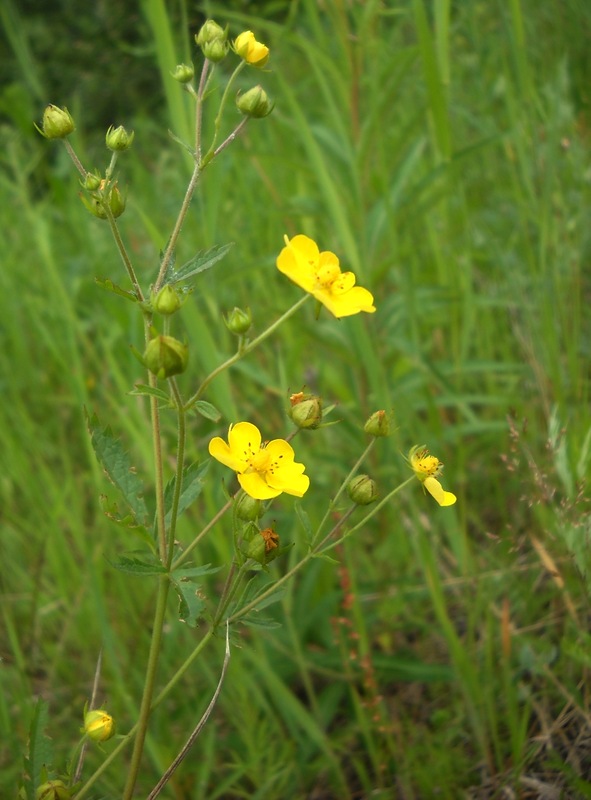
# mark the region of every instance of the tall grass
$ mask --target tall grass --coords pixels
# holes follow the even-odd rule
[[[501,4],[300,2],[273,5],[262,18],[213,2],[203,10],[237,32],[250,27],[272,48],[271,71],[261,77],[278,103],[267,125],[252,123],[225,160],[213,165],[191,214],[187,250],[236,241],[232,257],[204,276],[186,319],[196,370],[209,371],[233,347],[220,315],[235,305],[251,307],[258,331],[298,294],[272,267],[284,234],[306,233],[337,254],[375,294],[379,315],[338,325],[301,314],[286,323],[283,339],[212,384],[210,398],[228,422],[243,417],[282,430],[287,394],[305,385],[335,403],[338,423],[300,441],[318,497],[305,506],[311,518],[320,517],[330,487],[363,446],[362,422],[375,408],[393,409],[397,429],[369,464],[384,494],[406,471],[401,452],[423,441],[446,462],[445,484],[459,495],[458,505],[444,515],[417,490],[406,493],[335,555],[339,564],[317,562],[288,589],[275,613],[280,629],[249,632],[235,648],[219,706],[171,789],[174,797],[459,797],[489,797],[506,785],[517,791],[554,786],[571,796],[591,796],[586,688],[589,515],[584,485],[589,476],[589,276],[589,105],[581,74],[591,13],[584,5],[540,4],[527,0]],[[101,691],[123,728],[136,713],[149,634],[148,586],[121,578],[106,562],[120,549],[121,533],[100,513],[97,497],[106,487],[84,431],[83,408],[97,409],[124,439],[140,469],[151,457],[143,433],[146,410],[128,392],[142,373],[128,349],[141,336],[122,304],[95,286],[93,279],[116,271],[106,232],[76,200],[76,181],[59,157],[48,166],[45,145],[2,127],[2,266],[0,270],[0,414],[3,626],[0,633],[0,788],[14,795],[34,696],[50,699],[51,735],[64,758],[91,687],[98,650],[103,647]],[[134,157],[129,162],[130,205],[121,222],[135,252],[151,269],[179,203],[187,171],[183,155],[151,119],[144,122],[157,147],[145,139],[138,119]],[[155,717],[140,796],[167,766],[209,700],[223,655],[220,642]],[[187,137],[188,114],[168,72],[189,54],[186,33],[171,30],[166,3],[149,1],[140,6],[152,31],[169,129]],[[171,623],[160,674],[169,675],[183,660],[195,632]],[[305,548],[291,506],[284,503],[276,520],[297,554]],[[217,487],[179,527],[180,539],[216,511]],[[231,546],[220,534],[204,551],[205,561],[229,556]],[[214,432],[210,422],[192,421],[193,452]],[[92,148],[103,131],[78,131],[79,148]],[[117,796],[117,772],[104,778],[101,796]],[[26,53],[26,38],[8,28],[15,51]],[[262,397],[273,399],[274,417],[261,420]],[[42,77],[43,65],[32,63],[29,75]],[[41,170],[50,184],[41,188],[35,177]]]

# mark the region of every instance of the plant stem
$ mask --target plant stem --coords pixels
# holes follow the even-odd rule
[[[77,170],[80,174],[83,179],[85,179],[87,175],[87,172],[80,161],[68,139],[62,139],[67,152]]]
[[[168,539],[166,565],[168,570],[170,570],[173,558],[176,527],[180,498],[182,491],[184,458],[186,439],[186,412],[183,406],[183,402],[176,381],[172,377],[170,384],[176,402],[178,415],[177,426],[177,440],[176,463],[175,483],[170,515],[170,520],[168,532]]]
[[[158,590],[154,620],[143,693],[133,750],[129,767],[127,780],[123,795],[123,800],[130,800],[133,795],[136,782],[139,774],[150,713],[152,708],[152,700],[159,656],[168,595],[170,583],[168,574],[158,577]]]
[[[204,380],[197,390],[187,403],[184,409],[188,410],[196,403],[212,380],[222,372],[227,369],[255,348],[270,335],[285,321],[297,311],[306,301],[312,295],[306,294],[298,301],[262,333],[211,372]]]
[[[138,280],[132,263],[120,234],[118,226],[106,199],[102,205],[107,217],[110,226],[111,232],[133,288],[138,301],[143,302],[144,298],[143,293]]]
[[[231,507],[233,502],[233,497],[221,508],[211,520],[200,532],[195,538],[174,561],[171,566],[171,571],[177,569],[181,564],[185,562],[191,552],[198,544],[201,540],[217,523],[221,518]]]

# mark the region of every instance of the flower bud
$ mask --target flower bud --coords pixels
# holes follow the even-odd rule
[[[259,67],[263,67],[267,62],[269,58],[269,48],[255,39],[254,34],[250,31],[245,31],[236,38],[233,45],[235,51],[248,65]]]
[[[99,189],[103,180],[100,175],[94,173],[88,172],[85,177],[84,181],[82,183],[83,188],[89,191],[95,191]]]
[[[252,315],[249,307],[245,310],[236,307],[223,319],[228,329],[234,334],[239,336],[245,334],[250,328],[252,324]]]
[[[151,291],[151,304],[154,311],[160,315],[167,316],[174,314],[181,306],[183,301],[175,287],[167,283],[155,294]]]
[[[191,82],[194,76],[194,68],[192,64],[188,65],[184,64],[181,64],[176,66],[175,70],[171,74],[174,79],[179,82],[183,84]]]
[[[229,47],[228,42],[223,39],[218,38],[206,43],[202,47],[202,51],[205,58],[214,63],[218,63],[224,59],[227,54]]]
[[[66,108],[61,109],[54,105],[50,104],[45,109],[42,122],[42,127],[35,126],[40,133],[47,139],[54,139],[65,138],[75,130],[75,126],[73,118]]]
[[[246,116],[254,118],[263,118],[269,115],[274,108],[274,104],[260,85],[258,85],[237,96],[236,103],[239,110]]]
[[[248,543],[248,546],[244,552],[247,557],[256,561],[262,565],[266,564],[274,558],[277,554],[273,552],[278,548],[279,542],[279,536],[271,527],[265,529],[256,531]]]
[[[347,486],[347,491],[351,500],[358,505],[369,505],[377,499],[378,495],[376,484],[368,475],[358,475],[351,480]]]
[[[144,362],[147,368],[160,379],[167,378],[184,372],[187,366],[188,360],[188,347],[171,336],[163,335],[155,337],[149,342],[143,355]]]
[[[70,788],[61,780],[56,779],[45,782],[36,789],[35,800],[69,800],[72,796]]]
[[[255,521],[263,514],[263,505],[261,501],[253,498],[247,494],[243,492],[236,502],[235,511],[236,509],[236,516],[243,521]]]
[[[296,426],[302,429],[314,429],[318,427],[322,421],[322,399],[318,396],[306,394],[300,392],[290,396],[290,407],[288,414]]]
[[[120,152],[128,149],[132,144],[134,137],[134,132],[128,133],[123,126],[119,126],[116,128],[110,125],[105,138],[107,148],[113,151],[118,151]]]
[[[199,32],[195,36],[196,43],[201,47],[205,44],[217,39],[226,39],[226,31],[212,19],[208,19],[202,26]]]
[[[111,738],[115,733],[115,723],[113,717],[104,710],[96,710],[86,711],[84,718],[84,733],[92,740],[98,742],[104,742]]]
[[[384,410],[380,410],[375,412],[374,412],[366,422],[364,426],[364,431],[369,434],[375,437],[385,437],[389,435],[390,431],[390,425],[388,416]]]
[[[214,20],[208,19],[195,37],[196,43],[201,47],[204,57],[212,62],[217,63],[225,57],[228,51],[229,46],[227,40],[227,30],[222,29]]]
[[[108,194],[107,201],[111,212],[114,218],[121,216],[125,209],[126,205],[126,201],[115,183]],[[84,195],[80,195],[80,199],[88,210],[96,217],[102,219],[107,219],[107,214],[103,206],[104,200],[97,194],[92,194],[89,199]],[[105,182],[103,179],[99,187],[99,192],[104,186]]]

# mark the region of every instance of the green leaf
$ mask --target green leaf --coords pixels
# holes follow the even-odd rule
[[[154,540],[150,531],[142,525],[138,524],[136,519],[133,514],[129,513],[125,515],[121,514],[116,502],[111,502],[106,495],[101,495],[99,500],[102,512],[112,521],[130,531],[137,536],[154,551]]]
[[[173,573],[171,577],[179,599],[179,619],[184,622],[190,627],[195,627],[198,619],[201,615],[205,607],[205,601],[199,591],[200,586],[192,581],[186,579],[176,580]]]
[[[132,292],[123,289],[108,278],[104,279],[94,278],[97,285],[104,289],[133,302],[137,302],[138,300],[137,296]]]
[[[179,500],[178,517],[189,507],[200,494],[203,488],[203,479],[209,467],[210,461],[206,461],[200,465],[195,463],[187,467],[183,470],[182,484],[181,494]],[[175,475],[169,482],[166,487],[164,496],[165,518],[166,526],[170,525],[173,498],[176,479]]]
[[[25,773],[26,777],[24,785],[27,800],[35,800],[36,787],[42,783],[42,769],[51,767],[53,760],[53,750],[52,743],[45,733],[48,717],[48,703],[42,700],[38,700],[35,706],[29,730],[28,755],[24,760]]]
[[[294,506],[295,511],[298,518],[304,530],[307,543],[311,542],[313,535],[312,527],[310,521],[309,516],[303,507],[300,501],[295,501]]]
[[[148,562],[132,557],[125,557],[125,556],[115,561],[108,560],[109,565],[122,572],[139,577],[149,577],[163,574],[167,572],[166,568],[162,564],[154,562]]]
[[[275,629],[281,627],[281,623],[271,618],[265,617],[255,617],[254,615],[250,614],[240,620],[241,622],[250,627],[265,629]]]
[[[222,418],[221,412],[209,402],[199,400],[194,403],[193,409],[202,416],[216,423]]]
[[[171,269],[167,272],[166,283],[173,285],[177,283],[185,281],[194,276],[212,267],[226,255],[234,243],[233,242],[223,245],[216,245],[206,251],[201,251],[183,265],[177,271]]]
[[[167,404],[172,406],[171,398],[169,394],[163,390],[158,388],[143,384],[138,383],[134,385],[134,389],[127,394],[135,396],[153,396]]]
[[[339,566],[341,562],[334,558],[324,553],[320,552],[321,553],[313,553],[312,558],[320,559],[326,561],[331,564]]]
[[[124,450],[120,441],[114,437],[109,427],[102,429],[99,424],[97,416],[93,414],[91,418],[87,416],[87,421],[93,447],[97,458],[111,481],[117,488],[134,515],[136,520],[140,524],[146,524],[149,516],[147,507],[143,498],[144,492],[143,483],[137,475],[128,455]]]
[[[174,581],[182,581],[205,575],[212,574],[220,571],[223,567],[212,567],[208,564],[206,565],[197,567],[179,568],[171,572],[171,579]]]

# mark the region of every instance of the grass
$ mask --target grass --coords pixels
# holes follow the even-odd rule
[[[301,437],[297,450],[314,482],[304,506],[314,522],[321,518],[331,491],[365,446],[362,423],[375,408],[394,409],[396,434],[378,443],[367,466],[384,494],[407,474],[400,452],[424,441],[446,464],[445,485],[460,498],[455,508],[440,510],[415,486],[381,512],[337,553],[338,565],[316,560],[264,614],[282,623],[276,630],[242,629],[215,714],[169,789],[168,798],[496,797],[507,787],[521,794],[554,788],[566,797],[591,797],[587,688],[589,567],[589,316],[589,97],[584,78],[591,14],[584,4],[540,4],[527,0],[501,4],[299,2],[250,17],[241,5],[206,4],[207,12],[236,32],[249,27],[272,48],[271,72],[257,76],[278,102],[270,119],[254,123],[211,169],[187,225],[183,256],[216,243],[236,242],[232,255],[208,274],[184,311],[193,381],[233,351],[220,312],[250,305],[259,332],[300,295],[272,266],[284,235],[303,231],[337,253],[375,295],[378,314],[362,319],[315,321],[307,306],[284,326],[281,335],[212,384],[208,397],[223,412],[223,424],[246,417],[268,430],[287,431],[286,396],[305,385],[337,406],[339,424]],[[1,129],[2,267],[0,274],[0,415],[2,542],[0,656],[0,789],[15,795],[35,696],[47,699],[57,763],[67,757],[90,693],[98,650],[104,647],[100,694],[125,731],[137,715],[153,600],[152,584],[116,573],[107,562],[134,545],[100,513],[97,496],[108,489],[85,433],[83,408],[95,409],[121,436],[141,471],[151,464],[145,406],[127,394],[143,372],[128,349],[142,334],[124,303],[95,286],[94,277],[121,274],[105,228],[79,204],[77,182],[61,153],[5,124]],[[152,1],[144,6],[162,76],[163,124],[137,117],[134,149],[121,168],[131,197],[121,225],[148,282],[189,178],[182,154],[164,135],[167,126],[179,134],[188,126],[185,108],[168,81],[168,69],[187,55],[183,33],[167,34],[170,8]],[[139,794],[144,797],[175,755],[212,695],[224,655],[220,640],[155,714]],[[172,604],[160,675],[170,676],[194,645],[197,632],[175,622]],[[213,515],[222,497],[217,469],[201,504],[180,521],[181,541]],[[294,546],[287,563],[306,551],[290,499],[274,506],[275,525]],[[192,419],[188,459],[201,457],[215,426]],[[222,529],[204,546],[203,563],[230,559],[231,546]],[[125,760],[106,775],[95,796],[117,797]],[[78,130],[76,146],[93,155],[102,130]],[[92,98],[46,98],[71,108]],[[95,749],[88,756],[89,770],[104,757]]]

